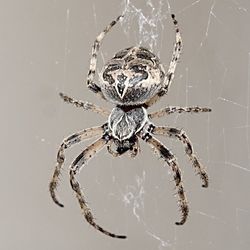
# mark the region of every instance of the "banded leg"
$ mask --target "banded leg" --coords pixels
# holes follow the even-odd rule
[[[158,135],[166,135],[170,137],[174,137],[181,141],[184,145],[186,154],[187,154],[195,170],[200,177],[202,181],[202,187],[208,187],[209,182],[208,175],[205,170],[204,166],[200,163],[197,157],[194,153],[193,147],[191,142],[185,132],[185,131],[179,129],[166,127],[155,127],[152,132],[153,134]]]
[[[107,127],[107,124],[102,125],[104,126],[99,127],[95,127],[86,129],[80,132],[74,134],[63,140],[63,141],[58,151],[57,156],[57,163],[53,174],[52,179],[49,185],[49,188],[51,196],[54,202],[61,207],[65,206],[59,201],[59,200],[55,192],[59,182],[59,179],[64,161],[65,160],[64,151],[73,145],[80,142],[84,140],[95,136],[102,135],[106,129],[104,128]]]
[[[175,33],[176,35],[175,42],[173,50],[172,58],[170,62],[169,68],[167,73],[166,76],[163,88],[162,89],[157,95],[152,98],[147,102],[146,101],[146,106],[148,107],[152,105],[157,101],[164,95],[168,92],[168,90],[170,87],[173,80],[176,67],[182,50],[182,40],[177,20],[176,21],[175,16],[173,13],[171,16],[173,23],[175,27]]]
[[[179,167],[176,159],[169,149],[168,149],[160,142],[147,133],[147,134],[140,136],[144,140],[154,148],[159,154],[167,163],[171,168],[173,175],[177,191],[178,199],[178,204],[180,208],[181,214],[181,219],[180,221],[175,223],[177,225],[183,225],[186,221],[188,216],[189,210],[188,203],[186,198],[182,181],[181,171]]]
[[[75,176],[88,161],[91,158],[99,151],[109,142],[110,138],[106,135],[104,135],[104,136],[96,141],[88,147],[75,159],[70,168],[70,183],[72,188],[76,194],[79,203],[84,216],[88,223],[94,227],[94,228],[108,236],[116,238],[120,238],[123,239],[127,237],[123,235],[117,235],[113,233],[111,233],[107,231],[97,224],[96,223],[92,214],[89,208],[85,199],[79,183]]]
[[[99,94],[101,97],[105,99],[103,95],[102,94],[100,87],[94,83],[94,79],[96,71],[97,60],[97,56],[99,51],[100,45],[105,36],[115,24],[123,18],[123,15],[121,15],[117,17],[117,19],[112,21],[96,38],[92,47],[92,51],[91,55],[90,66],[87,78],[87,85],[89,89],[95,93]]]
[[[59,93],[60,97],[67,103],[72,104],[77,107],[83,108],[85,110],[89,110],[96,113],[100,114],[106,117],[108,117],[110,113],[110,111],[103,108],[95,105],[91,103],[87,102],[84,102],[76,100],[62,93]]]
[[[149,118],[151,119],[156,118],[160,118],[166,115],[172,114],[175,113],[197,113],[206,112],[210,112],[213,110],[210,108],[206,108],[208,107],[202,108],[197,106],[193,107],[182,107],[174,106],[170,106],[165,108],[150,114],[149,113]]]

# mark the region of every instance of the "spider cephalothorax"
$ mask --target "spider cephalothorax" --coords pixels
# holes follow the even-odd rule
[[[104,229],[97,224],[88,206],[76,176],[87,162],[91,158],[99,151],[106,146],[109,153],[116,157],[129,151],[131,157],[135,157],[139,151],[139,139],[143,140],[151,146],[169,166],[173,174],[173,178],[175,182],[176,192],[181,213],[181,218],[177,225],[181,225],[185,223],[188,216],[189,209],[183,185],[181,172],[176,158],[170,150],[153,136],[158,135],[167,136],[181,141],[185,147],[185,151],[197,173],[201,177],[203,187],[208,187],[208,177],[206,172],[194,153],[192,144],[185,132],[177,128],[164,126],[164,127],[155,126],[150,120],[174,113],[178,113],[191,112],[195,113],[202,112],[210,112],[211,108],[189,107],[166,107],[159,111],[148,114],[147,109],[159,99],[167,93],[173,79],[175,70],[182,48],[182,42],[177,22],[174,15],[171,15],[175,28],[176,39],[174,46],[172,58],[167,73],[165,74],[163,67],[158,58],[151,52],[147,49],[142,47],[131,47],[120,51],[105,65],[101,73],[99,83],[95,83],[94,79],[96,71],[97,57],[101,42],[110,29],[123,17],[121,15],[114,21],[113,21],[97,36],[92,49],[92,53],[87,80],[87,85],[89,89],[106,100],[116,105],[111,112],[103,108],[87,102],[78,101],[61,93],[60,94],[64,101],[72,104],[85,110],[89,110],[103,115],[107,118],[107,122],[101,126],[85,129],[64,139],[58,151],[57,158],[57,164],[50,185],[50,191],[52,198],[57,205],[63,207],[55,192],[57,188],[62,167],[65,158],[64,151],[70,147],[86,139],[98,136],[100,138],[83,150],[81,154],[72,162],[69,172],[71,186],[75,193],[85,218],[94,228],[109,236],[117,238],[126,238],[126,236],[112,233]]]
[[[112,110],[112,111],[109,117],[108,123],[110,129],[112,133],[113,138],[117,139],[120,141],[122,141],[130,138],[140,131],[145,124],[147,120],[147,113],[144,107],[136,107],[128,111],[127,112],[122,109],[118,107],[117,107]]]
[[[147,49],[142,47],[130,47],[119,52],[105,65],[100,76],[102,77],[99,85],[103,94],[107,100],[115,104],[122,105],[137,105],[142,104],[157,94],[163,86],[165,77],[164,69],[159,60],[154,54]]]

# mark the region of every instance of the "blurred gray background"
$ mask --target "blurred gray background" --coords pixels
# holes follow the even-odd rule
[[[141,249],[146,250],[161,249],[190,250],[203,249],[250,249],[250,243],[250,155],[250,35],[249,31],[250,15],[250,2],[246,0],[162,0],[140,1],[63,0],[21,1],[1,1],[0,16],[0,43],[1,125],[0,240],[0,250],[31,249],[85,249],[90,250],[105,249],[110,250]],[[114,158],[104,149],[84,168],[79,177],[83,189],[98,223],[110,231],[128,235],[128,240],[112,239],[94,230],[82,217],[78,203],[69,185],[68,166],[90,140],[66,152],[66,161],[58,192],[66,208],[59,208],[52,202],[48,190],[48,185],[54,169],[57,150],[63,138],[82,129],[103,124],[106,119],[96,114],[86,112],[63,103],[57,93],[64,92],[77,99],[89,101],[108,108],[113,106],[101,100],[87,89],[85,81],[89,65],[91,46],[97,34],[112,20],[125,11],[126,17],[122,24],[118,24],[106,37],[99,56],[98,69],[117,51],[128,46],[141,44],[150,48],[158,55],[167,69],[170,60],[174,39],[174,32],[169,13],[176,13],[184,43],[184,49],[169,94],[153,107],[151,111],[168,105],[187,106],[199,105],[211,107],[214,111],[209,114],[186,114],[169,116],[155,121],[157,125],[167,125],[185,129],[190,138],[199,157],[210,175],[210,188],[203,189],[188,160],[180,143],[166,138],[160,138],[176,155],[182,170],[185,188],[190,206],[190,216],[185,226],[175,226],[174,222],[180,217],[176,201],[174,186],[169,169],[143,141],[141,145],[141,154],[133,160],[128,157]]]

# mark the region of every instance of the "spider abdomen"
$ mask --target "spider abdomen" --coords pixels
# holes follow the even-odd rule
[[[104,67],[101,74],[101,82],[100,84],[101,90],[106,99],[118,105],[138,105],[143,104],[159,92],[163,85],[165,77],[165,72],[157,56],[155,55],[147,49],[142,47],[132,47],[119,51]]]

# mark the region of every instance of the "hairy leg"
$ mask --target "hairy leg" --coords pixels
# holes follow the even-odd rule
[[[148,107],[152,105],[156,102],[163,96],[167,93],[170,87],[173,80],[176,67],[182,50],[182,40],[177,20],[175,19],[175,15],[173,14],[171,15],[175,28],[175,33],[176,35],[175,42],[173,50],[172,58],[169,67],[168,72],[167,72],[163,88],[152,98],[145,104]]]
[[[115,24],[123,18],[123,16],[121,15],[117,17],[117,19],[112,21],[96,38],[92,47],[92,51],[91,55],[90,66],[88,73],[87,80],[87,85],[89,89],[95,93],[99,94],[101,97],[105,99],[103,95],[102,94],[100,87],[96,84],[94,82],[94,78],[96,73],[97,57],[101,43],[104,38],[106,35]]]
[[[182,181],[181,171],[179,167],[176,159],[169,149],[166,148],[161,142],[154,138],[148,133],[139,136],[143,139],[165,160],[170,167],[173,173],[173,177],[175,182],[178,198],[178,204],[180,208],[181,214],[181,220],[178,222],[176,222],[176,225],[183,225],[186,221],[188,216],[189,210],[188,203],[186,198]]]
[[[202,108],[197,106],[193,107],[182,107],[174,106],[171,106],[164,108],[158,111],[154,112],[148,115],[150,119],[156,118],[160,118],[166,115],[172,114],[175,113],[197,113],[206,112],[210,112],[213,110],[210,108],[206,108],[208,107]]]
[[[100,114],[106,117],[108,117],[110,113],[110,111],[98,106],[88,102],[84,102],[77,100],[74,99],[62,93],[59,93],[60,97],[67,103],[72,104],[77,107],[83,108],[83,110],[89,110],[96,113]]]
[[[53,174],[52,179],[49,185],[49,188],[51,196],[54,202],[61,207],[63,207],[63,205],[59,200],[55,192],[57,188],[59,181],[59,179],[64,161],[65,160],[64,151],[73,145],[77,143],[79,143],[84,140],[95,136],[101,135],[105,132],[107,125],[107,124],[102,125],[104,126],[89,128],[74,134],[64,139],[58,151],[57,156],[57,163]]]
[[[193,147],[191,142],[185,132],[185,131],[176,128],[166,127],[156,127],[152,130],[152,134],[159,135],[165,135],[169,137],[173,137],[181,141],[183,144],[185,148],[185,151],[189,158],[195,170],[200,177],[202,181],[202,187],[208,187],[209,182],[207,173],[206,173],[205,169],[201,163],[199,161],[197,157],[194,153]]]
[[[88,147],[75,159],[70,168],[70,182],[71,186],[75,193],[79,203],[84,216],[88,223],[94,227],[94,228],[108,236],[116,238],[120,238],[123,239],[127,237],[123,235],[117,235],[108,231],[104,229],[96,223],[89,207],[88,206],[83,193],[82,191],[79,183],[75,176],[88,161],[91,158],[99,151],[108,143],[110,139],[109,139],[108,135],[104,135],[104,136],[96,141]]]

